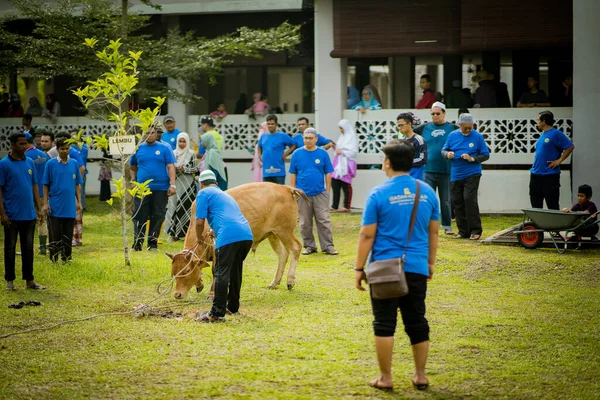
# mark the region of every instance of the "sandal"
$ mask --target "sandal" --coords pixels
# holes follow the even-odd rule
[[[369,386],[380,390],[389,392],[393,391],[393,386],[381,386],[379,383],[379,378],[376,379],[368,383]]]
[[[317,250],[315,249],[310,249],[308,248],[301,252],[303,253],[300,254],[305,255],[309,255],[317,252]]]
[[[481,235],[479,234],[473,234],[468,238],[471,240],[479,240],[481,237]]]
[[[210,323],[217,322],[226,322],[225,318],[221,317],[214,316],[211,312],[212,311],[208,311],[206,312],[197,314],[195,320],[199,322],[206,322]]]
[[[46,287],[35,282],[31,283],[33,284],[28,284],[27,287],[27,289],[36,290],[45,290],[46,288]]]
[[[417,383],[413,380],[415,379],[411,379],[412,384],[417,390],[422,391],[428,389],[429,383]]]
[[[459,233],[455,234],[451,237],[454,239],[463,239],[467,238],[463,236]]]

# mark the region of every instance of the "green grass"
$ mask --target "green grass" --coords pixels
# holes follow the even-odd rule
[[[229,317],[225,324],[202,324],[192,321],[195,313],[210,308],[205,294],[191,293],[188,306],[167,296],[154,305],[174,305],[172,309],[183,314],[181,318],[107,316],[63,326],[56,329],[0,339],[0,398],[119,398],[313,398],[566,399],[600,398],[600,347],[597,335],[600,324],[600,251],[581,251],[559,255],[552,249],[525,250],[519,247],[489,246],[441,237],[435,276],[428,289],[427,309],[432,341],[428,370],[431,386],[425,394],[411,389],[412,361],[410,346],[401,326],[397,333],[393,367],[396,393],[386,395],[365,385],[378,374],[373,344],[372,319],[368,295],[353,289],[355,251],[360,215],[333,215],[334,239],[340,256],[334,257],[319,254],[300,258],[294,290],[285,290],[285,283],[277,290],[265,290],[275,272],[276,259],[266,242],[245,264],[241,316]],[[25,291],[21,280],[16,292],[0,292],[0,335],[106,312],[127,311],[156,297],[156,284],[170,275],[170,260],[162,254],[144,252],[132,254],[132,266],[124,268],[117,216],[106,206],[90,198],[84,220],[84,247],[75,248],[72,265],[53,265],[44,257],[36,256],[35,279],[49,287],[45,292]],[[483,223],[486,236],[519,222],[519,217],[484,217]],[[11,303],[36,299],[44,305],[16,310],[6,308]],[[178,251],[182,242],[161,244],[161,251]]]

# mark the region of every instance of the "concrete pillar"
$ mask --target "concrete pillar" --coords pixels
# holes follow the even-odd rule
[[[600,24],[598,24],[598,15],[600,15],[600,3],[596,0],[573,0],[573,7],[574,28],[573,37],[573,93],[574,149],[572,162],[573,170],[573,201],[575,201],[578,186],[585,183],[591,185],[595,193],[594,197],[597,203],[600,196],[600,159],[597,155],[598,145],[597,122],[598,105],[600,101],[600,71],[597,67],[600,63]]]
[[[170,97],[167,99],[168,107],[168,114],[173,116],[176,120],[177,126],[181,131],[190,133],[187,124],[187,118],[191,110],[191,106]],[[191,93],[188,85],[183,82],[170,78],[168,78],[168,85],[169,89],[173,89],[183,94],[189,94]],[[195,126],[190,128],[195,132]]]
[[[342,112],[346,105],[347,91],[347,59],[331,58],[330,53],[333,49],[333,0],[319,0],[315,5],[315,93],[315,126],[319,133],[335,140],[339,135],[337,125],[342,116]]]
[[[390,108],[397,109],[414,108],[415,88],[414,82],[415,76],[415,61],[414,57],[390,57],[390,73],[392,77],[392,85],[393,89],[392,98],[392,104]]]

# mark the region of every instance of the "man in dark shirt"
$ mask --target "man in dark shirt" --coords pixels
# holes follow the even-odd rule
[[[586,184],[578,186],[577,203],[570,208],[563,208],[562,211],[567,213],[572,212],[585,212],[591,215],[595,214],[598,210],[594,202],[591,201],[592,195],[592,187]],[[592,237],[594,240],[599,230],[599,224],[595,224],[575,231],[577,239],[581,237]]]
[[[516,107],[550,107],[550,101],[548,97],[544,91],[538,88],[538,82],[536,78],[529,76],[528,79],[527,84],[529,88],[529,91],[523,93],[518,102]]]

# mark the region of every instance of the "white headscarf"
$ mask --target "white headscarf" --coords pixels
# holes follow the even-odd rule
[[[344,119],[338,122],[338,126],[344,130],[344,133],[340,135],[336,143],[336,149],[342,150],[344,156],[351,160],[356,160],[358,153],[358,139],[355,132],[354,128],[349,120]]]
[[[188,133],[182,132],[177,135],[177,140],[176,147],[174,153],[176,160],[175,167],[179,168],[185,166],[190,161],[191,157],[196,156],[190,148],[190,139]],[[183,138],[187,144],[182,150],[179,146],[179,140]]]

